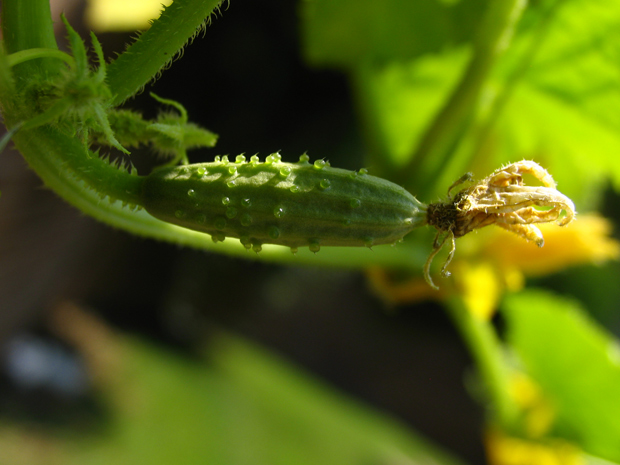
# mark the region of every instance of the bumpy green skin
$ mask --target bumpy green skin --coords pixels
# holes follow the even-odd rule
[[[304,154],[296,164],[280,162],[280,154],[271,154],[264,163],[257,162],[254,156],[250,162],[241,161],[245,158],[239,156],[237,162],[220,161],[158,169],[147,177],[143,185],[143,205],[147,212],[159,219],[191,229],[209,233],[215,242],[228,237],[239,238],[246,248],[260,249],[261,244],[276,244],[290,247],[293,251],[302,246],[309,246],[311,251],[318,251],[321,246],[371,246],[396,242],[413,229],[425,223],[425,206],[400,186],[364,173],[332,168],[320,160],[311,165]]]

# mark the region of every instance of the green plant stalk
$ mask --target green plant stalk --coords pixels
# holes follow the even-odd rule
[[[151,81],[179,54],[182,49],[204,26],[205,22],[218,8],[223,0],[175,0],[170,6],[165,8],[159,19],[153,22],[152,27],[140,35],[139,39],[115,60],[108,65],[107,80],[110,89],[113,95],[112,106],[119,105],[142,89],[147,83]]]
[[[409,189],[415,186],[418,192],[427,192],[431,184],[435,183],[446,166],[449,159],[450,152],[464,132],[468,120],[473,114],[476,104],[493,67],[502,53],[508,46],[514,29],[526,5],[527,0],[495,0],[490,2],[489,6],[481,25],[480,33],[474,43],[472,58],[467,67],[461,80],[420,141],[407,166],[400,169],[395,179]]]
[[[49,0],[9,0],[2,2],[2,24],[1,24],[6,52],[10,54],[34,48],[58,49],[54,33]],[[27,76],[35,73],[39,75],[49,75],[59,72],[62,64],[56,59],[43,58],[18,65],[14,70],[17,76]]]
[[[515,429],[519,413],[519,409],[510,395],[509,376],[509,371],[505,361],[502,346],[490,321],[483,320],[475,316],[468,310],[460,297],[454,297],[447,302],[446,307],[456,327],[459,331],[472,356],[484,385],[490,404],[489,412],[492,416],[491,421],[506,431],[511,431]]]
[[[35,58],[46,58],[54,57],[62,60],[70,66],[75,67],[75,61],[71,55],[56,49],[38,49],[34,48],[20,51],[14,53],[8,57],[8,66],[11,67],[34,59]]]
[[[521,57],[517,65],[507,79],[502,87],[501,91],[495,98],[485,119],[481,124],[475,139],[475,143],[468,161],[468,166],[475,164],[477,159],[486,153],[486,148],[490,141],[493,130],[503,111],[513,94],[519,83],[522,81],[545,41],[551,25],[556,14],[562,4],[562,0],[558,0],[544,11],[532,36],[529,45]]]

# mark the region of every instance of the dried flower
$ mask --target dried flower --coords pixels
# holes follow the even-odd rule
[[[442,268],[442,276],[450,276],[447,267],[453,258],[455,250],[455,239],[477,229],[494,224],[512,232],[542,247],[544,243],[542,234],[535,224],[557,221],[561,227],[574,220],[575,210],[573,202],[557,190],[554,181],[548,172],[535,162],[523,160],[503,167],[470,187],[460,191],[446,202],[430,204],[427,210],[427,222],[437,229],[432,251],[424,267],[424,276],[429,285],[438,290],[430,275],[430,267],[433,259],[445,244],[450,241],[451,247],[448,257]],[[543,186],[528,186],[524,184],[522,174],[530,174],[541,182]],[[471,180],[472,176],[468,173],[453,184],[448,190],[448,197],[454,187],[464,182]],[[562,210],[567,214],[560,218]]]

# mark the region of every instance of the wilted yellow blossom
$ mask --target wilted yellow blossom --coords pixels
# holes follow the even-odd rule
[[[541,248],[501,229],[489,228],[460,239],[459,250],[451,267],[452,277],[443,284],[439,291],[434,291],[419,277],[398,280],[388,272],[379,268],[374,268],[368,271],[371,284],[376,293],[389,303],[408,303],[430,300],[442,301],[455,293],[461,297],[470,311],[482,319],[487,319],[494,313],[499,299],[504,291],[516,291],[523,287],[526,277],[549,274],[571,266],[586,264],[597,264],[620,257],[620,244],[610,237],[611,225],[607,220],[597,215],[583,214],[567,228],[558,228],[553,225],[539,225],[546,239],[545,246]]]
[[[556,190],[554,181],[544,169],[534,162],[522,161],[499,169],[486,178],[459,192],[447,201],[428,205],[427,222],[438,230],[433,249],[424,268],[424,278],[431,287],[425,286],[420,278],[399,281],[378,267],[368,271],[371,283],[377,293],[390,303],[412,302],[430,299],[440,301],[451,295],[458,294],[471,312],[481,319],[491,318],[503,292],[520,290],[527,276],[537,276],[552,273],[572,265],[599,263],[620,257],[620,245],[610,237],[611,227],[608,221],[596,215],[583,215],[568,228],[557,228],[545,223],[556,221],[561,227],[571,223],[576,214],[572,201]],[[455,239],[467,235],[458,242],[460,252],[452,265],[453,277],[438,292],[430,276],[431,262],[447,241],[452,244],[442,271],[442,276],[449,276],[447,268],[455,255]],[[526,186],[522,178],[523,174],[530,174],[540,182],[543,186]],[[470,177],[465,176],[449,189],[466,180]],[[496,228],[480,229],[490,225],[501,226]],[[479,234],[469,235],[473,230]]]
[[[497,234],[487,238],[479,253],[483,257],[488,260],[492,259],[506,267],[515,267],[522,273],[529,276],[538,276],[552,273],[573,265],[582,264],[599,264],[610,259],[617,259],[620,255],[620,245],[610,237],[611,225],[605,218],[593,214],[582,216],[568,228],[557,229],[549,225],[541,225],[541,230],[547,239],[544,247],[540,249],[529,246],[521,241],[516,236],[505,234]]]
[[[557,221],[560,226],[565,226],[574,219],[575,209],[572,201],[557,190],[554,181],[547,171],[535,162],[525,160],[502,167],[470,187],[462,190],[447,201],[430,204],[427,210],[427,223],[437,229],[433,250],[424,268],[424,275],[430,286],[437,289],[430,276],[430,268],[433,258],[449,240],[451,247],[448,257],[442,269],[442,275],[448,276],[447,267],[455,254],[455,238],[461,237],[475,230],[491,225],[496,225],[542,247],[544,240],[541,232],[535,224]],[[542,186],[526,186],[523,180],[522,174],[530,174],[542,183]],[[453,187],[472,178],[469,172],[448,189],[448,197]],[[567,214],[561,218],[562,210]]]

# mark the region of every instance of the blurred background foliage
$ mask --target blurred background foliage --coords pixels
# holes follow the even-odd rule
[[[441,292],[430,291],[418,272],[363,266],[364,272],[276,265],[187,250],[133,238],[85,219],[43,189],[16,153],[5,153],[0,162],[0,309],[4,360],[0,400],[0,462],[8,464],[210,463],[225,464],[549,464],[620,463],[620,358],[616,336],[620,334],[618,246],[610,232],[620,219],[617,203],[620,180],[620,36],[620,1],[610,0],[532,0],[524,10],[506,47],[492,59],[455,123],[447,126],[441,112],[453,98],[477,53],[484,53],[489,31],[484,18],[491,2],[480,0],[316,0],[259,2],[232,0],[203,35],[195,40],[152,87],[157,94],[182,102],[193,120],[221,135],[216,152],[193,154],[191,161],[208,161],[214,154],[282,151],[284,160],[295,160],[302,151],[345,168],[369,167],[371,173],[402,182],[423,202],[435,201],[466,170],[483,177],[504,163],[528,158],[546,167],[580,211],[577,222],[561,230],[545,229],[546,246],[539,250],[501,231],[483,230],[459,241],[451,280],[440,280]],[[52,2],[53,11],[66,10],[72,25],[95,30],[109,58],[120,50],[146,18],[122,8],[105,16],[100,8],[113,2]],[[431,250],[431,231],[415,231],[400,248],[405,255]],[[443,129],[434,143],[436,157],[421,157],[419,147],[433,128]],[[503,388],[514,415],[505,422],[491,391]],[[127,105],[151,116],[157,106],[144,92]],[[491,353],[505,378],[493,387],[483,359]],[[142,171],[153,165],[152,153],[134,150],[132,160]],[[108,18],[123,18],[122,26]]]

